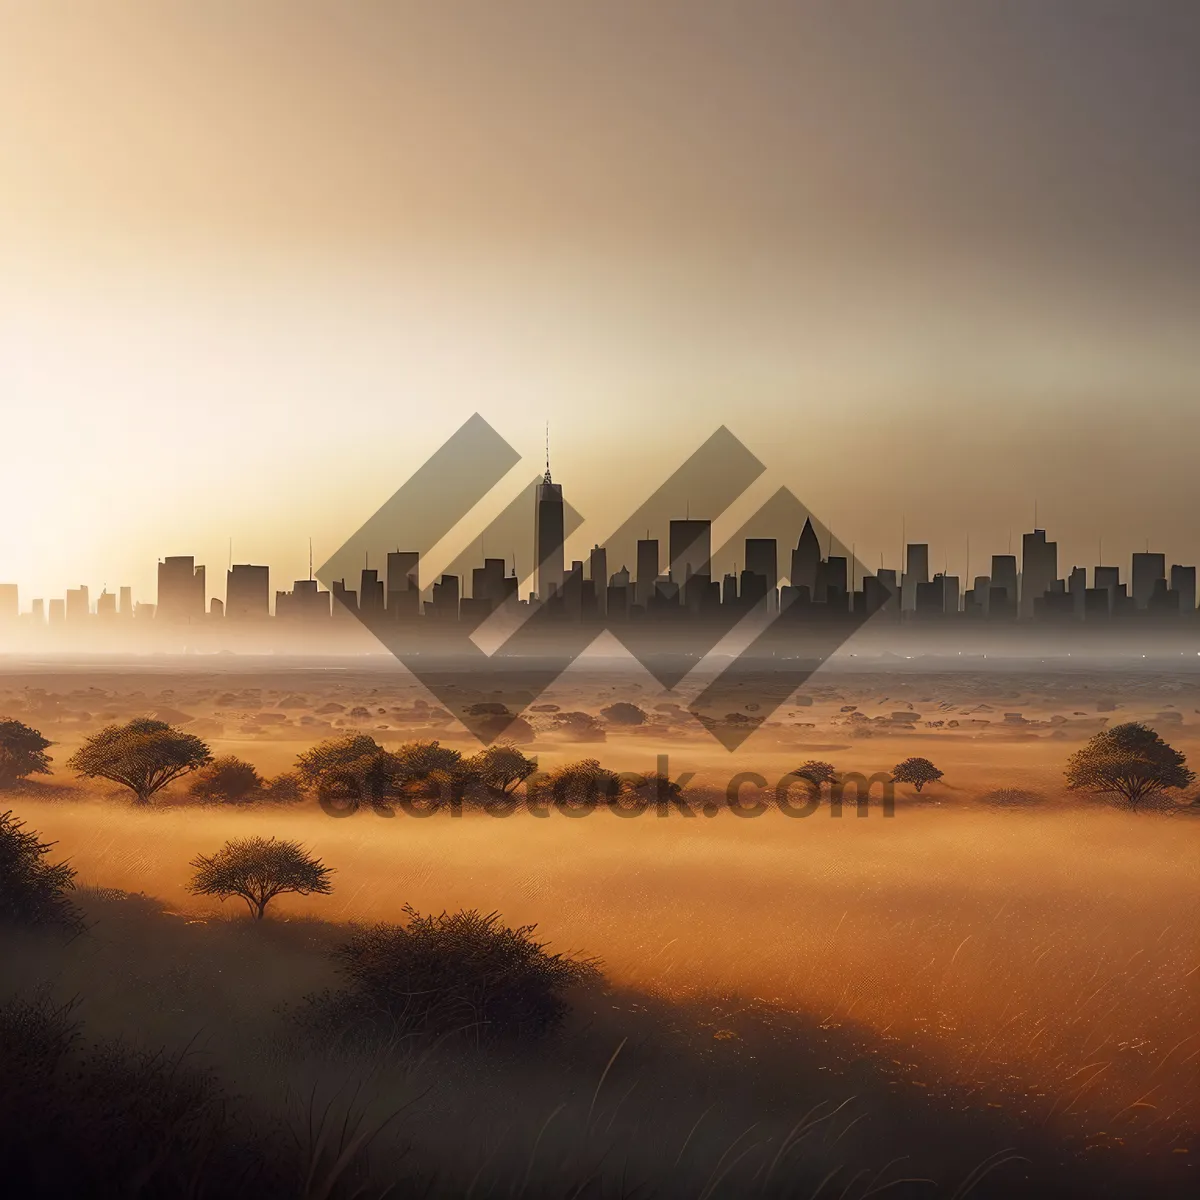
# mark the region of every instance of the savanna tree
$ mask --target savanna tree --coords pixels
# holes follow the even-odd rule
[[[462,773],[462,754],[451,747],[444,747],[436,740],[424,742],[419,741],[402,744],[393,754],[396,765],[396,781],[402,784],[423,782],[432,779],[457,779]]]
[[[918,793],[928,784],[936,782],[945,774],[929,760],[922,757],[910,757],[895,766],[892,771],[893,782],[911,784]]]
[[[399,773],[395,756],[386,751],[367,734],[350,734],[327,740],[297,756],[296,774],[304,786],[312,787],[323,797],[345,797],[356,802],[379,803],[392,791]]]
[[[223,848],[212,856],[199,856],[190,863],[196,873],[188,889],[195,895],[215,896],[223,901],[233,895],[246,901],[253,918],[261,920],[270,901],[280,894],[329,894],[333,888],[329,878],[332,870],[311,855],[296,841],[257,837],[227,841]]]
[[[111,725],[92,735],[68,761],[66,765],[81,777],[106,779],[129,788],[134,794],[136,803],[147,806],[155,794],[175,780],[213,761],[209,748],[199,737],[183,732],[163,722],[148,718],[137,718],[122,726]]]
[[[40,732],[15,719],[3,718],[0,722],[0,788],[7,788],[31,774],[50,774],[50,760],[45,751],[52,743],[43,737]]]
[[[515,746],[507,743],[495,743],[463,762],[463,769],[470,780],[479,782],[489,789],[508,795],[522,782],[537,770],[537,759],[527,756]]]
[[[1170,746],[1151,728],[1138,721],[1119,724],[1096,735],[1069,759],[1065,773],[1068,789],[1119,796],[1129,807],[1136,807],[1149,796],[1165,790],[1188,787],[1196,776],[1187,766],[1184,754]]]
[[[823,784],[833,785],[838,782],[838,773],[835,767],[828,762],[817,760],[807,760],[791,774],[808,781],[813,787],[818,792]]]

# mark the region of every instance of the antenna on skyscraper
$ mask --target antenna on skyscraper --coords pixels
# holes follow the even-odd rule
[[[966,538],[966,561],[964,575],[964,587],[970,582],[970,540],[968,534]]]
[[[232,567],[232,539],[230,536],[228,546],[228,566],[230,570]]]
[[[312,537],[310,536],[308,540],[309,580],[310,582],[313,577]]]

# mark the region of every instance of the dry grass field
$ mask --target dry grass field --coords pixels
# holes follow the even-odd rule
[[[404,1109],[363,1154],[375,1184],[400,1172],[435,1194],[514,1195],[1107,1195],[1190,1194],[1200,1145],[1200,822],[1182,810],[1133,813],[1062,790],[1065,758],[1107,720],[1146,719],[1197,762],[1200,687],[1175,674],[1036,676],[830,675],[732,756],[636,682],[584,679],[547,702],[596,713],[618,696],[646,707],[648,724],[581,745],[539,727],[531,751],[547,764],[588,756],[619,769],[649,769],[663,752],[699,793],[718,798],[736,770],[776,778],[810,757],[869,774],[914,753],[932,757],[946,777],[919,795],[898,784],[895,814],[739,817],[716,805],[712,815],[568,816],[326,816],[314,802],[238,807],[188,804],[180,791],[139,812],[117,793],[58,774],[30,782],[4,801],[76,868],[91,931],[67,944],[25,935],[5,938],[4,988],[76,997],[87,1030],[151,1047],[186,1048],[260,1108],[298,1122],[316,1099],[373,1116]],[[308,995],[337,984],[327,953],[349,923],[402,920],[406,903],[424,912],[475,908],[536,929],[552,948],[598,956],[606,983],[577,997],[568,1025],[548,1043],[519,1053],[451,1048],[379,1058],[294,1041],[287,1014]],[[373,730],[381,742],[456,735],[393,680],[330,671],[324,679],[85,673],[62,676],[0,680],[0,704],[53,737],[56,762],[101,722],[155,711],[271,773],[286,768],[300,749],[346,727]],[[279,900],[264,925],[186,892],[190,859],[249,833],[299,838],[336,871],[332,895]]]

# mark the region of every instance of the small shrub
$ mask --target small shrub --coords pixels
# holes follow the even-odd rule
[[[580,742],[602,742],[606,740],[606,732],[602,723],[593,715],[580,711],[558,713],[554,718],[559,731],[573,741]]]
[[[291,771],[281,773],[266,781],[263,786],[263,794],[264,798],[275,802],[286,803],[294,803],[303,799],[306,793],[305,782],[298,772]]]
[[[231,803],[248,803],[260,797],[263,787],[263,780],[253,765],[234,756],[225,756],[215,760],[198,770],[189,790],[192,796],[203,801],[217,801]]]
[[[382,924],[356,932],[334,955],[342,972],[351,985],[353,998],[387,1014],[398,1027],[415,1034],[436,1036],[465,1030],[482,1040],[537,1036],[559,1025],[570,1008],[563,993],[572,987],[600,978],[596,961],[549,953],[532,935],[536,926],[506,927],[495,913],[485,915],[475,910],[425,917],[409,906],[406,925]]]
[[[1034,805],[1045,802],[1045,795],[1034,791],[1012,787],[1005,787],[987,792],[979,797],[980,802],[999,807],[1017,807]]]
[[[13,817],[10,811],[0,814],[0,922],[29,925],[52,925],[72,929],[82,928],[82,918],[67,894],[74,888],[75,871],[65,863],[51,864],[44,860],[54,844],[41,842],[36,833],[24,830],[23,823]]]
[[[632,703],[619,701],[601,710],[600,714],[611,724],[630,726],[636,726],[644,724],[647,719],[646,713],[640,708]]]

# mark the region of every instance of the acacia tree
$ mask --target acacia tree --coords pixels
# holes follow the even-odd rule
[[[342,737],[326,740],[297,757],[296,772],[303,784],[315,788],[321,797],[343,796],[357,802],[376,804],[383,800],[393,788],[398,772],[397,760],[367,734],[349,734]]]
[[[193,894],[219,897],[222,902],[232,896],[240,897],[246,902],[254,919],[261,920],[270,901],[280,894],[329,894],[333,888],[328,876],[333,872],[310,854],[296,841],[252,837],[228,841],[222,849],[212,856],[199,856],[190,863],[196,872],[188,890]]]
[[[108,726],[86,740],[79,750],[68,760],[67,766],[84,778],[103,778],[130,788],[134,792],[136,804],[149,805],[152,796],[173,781],[211,762],[209,747],[198,737],[178,730],[166,723],[148,718],[137,718],[122,726]]]
[[[454,748],[442,746],[438,740],[420,741],[406,743],[397,748],[393,755],[397,768],[397,781],[401,783],[419,783],[436,776],[454,778],[462,773],[462,754]]]
[[[795,770],[793,774],[798,777],[806,780],[813,785],[814,789],[819,791],[822,785],[827,783],[832,785],[838,781],[838,774],[835,767],[828,762],[817,760],[808,760]]]
[[[1170,746],[1151,728],[1139,722],[1130,722],[1117,725],[1096,735],[1069,759],[1065,773],[1068,789],[1120,796],[1131,807],[1135,807],[1150,795],[1168,789],[1188,787],[1194,780],[1196,774],[1187,768],[1184,754]]]
[[[892,769],[893,782],[912,784],[918,794],[926,784],[935,782],[941,779],[944,773],[929,760],[922,757],[910,757]]]
[[[497,743],[486,748],[464,762],[463,766],[467,775],[490,789],[498,790],[506,796],[537,770],[537,759],[525,755],[516,746],[505,743]]]
[[[31,774],[50,774],[49,758],[44,752],[52,743],[43,737],[40,732],[15,719],[5,718],[0,720],[0,788],[7,788]]]

